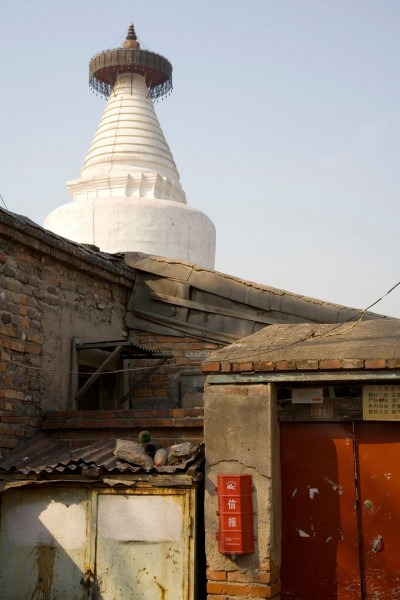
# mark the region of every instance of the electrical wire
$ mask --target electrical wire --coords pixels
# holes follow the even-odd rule
[[[391,293],[400,285],[400,281],[399,281],[391,288],[381,297],[377,300],[371,304],[365,309],[364,308],[364,312],[368,311],[371,308],[377,304],[387,296]]]
[[[357,315],[350,317],[341,323],[335,326],[327,332],[319,334],[316,332],[314,337],[329,337],[335,335],[342,335],[348,332],[362,322],[366,314],[372,307],[376,305],[380,302],[391,293],[400,285],[400,281],[393,286],[383,295],[368,306],[357,313],[361,316],[358,320],[351,324],[346,330],[338,332],[337,334],[332,334],[331,332],[347,323],[353,319]]]
[[[337,324],[327,331],[321,333],[315,330],[310,332],[299,339],[280,346],[277,346],[263,352],[263,356],[267,355],[272,352],[285,349],[314,338],[321,337],[330,337],[342,335],[347,333],[361,323],[369,309],[376,305],[395,290],[400,285],[400,281],[393,286],[383,295],[365,308],[358,311],[356,314],[349,317],[341,323]],[[18,361],[11,360],[10,363],[26,369],[41,371],[67,374],[72,375],[85,375],[92,376],[93,372],[74,371],[39,367],[31,365],[27,365]],[[136,367],[103,372],[98,374],[99,376],[127,372],[135,372],[148,370],[150,366]],[[360,318],[352,323],[347,329],[332,333],[358,316],[360,314]],[[162,365],[161,369],[173,368],[177,368],[181,366],[175,363],[167,365]],[[190,367],[202,365],[202,361],[191,361],[186,365]],[[241,361],[251,357],[251,354],[246,356],[241,356]]]
[[[1,194],[0,193],[0,198],[5,207],[7,211],[9,210]]]
[[[47,368],[30,365],[25,364],[15,360],[10,360],[9,363],[26,369],[56,373],[75,375],[86,375],[90,376],[94,374],[94,372],[74,371],[51,368]],[[137,367],[114,370],[107,370],[97,374],[98,376],[130,372],[145,371],[152,367],[148,365],[143,367]],[[182,365],[178,365],[175,363],[168,365],[161,365],[159,369],[170,368],[174,368],[181,370]],[[202,364],[202,361],[191,361],[186,366],[191,368]]]
[[[118,39],[113,42],[109,48],[111,49],[119,43],[124,36],[126,36],[126,31],[124,31]],[[141,50],[148,50],[148,48],[147,47],[139,36],[137,36],[137,41],[139,42]]]
[[[113,43],[110,47],[110,49],[114,47],[115,45],[119,43],[122,38],[126,35],[126,32],[125,32],[123,33],[122,33],[120,37],[114,42]]]
[[[335,324],[332,328],[325,332],[320,332],[313,330],[306,335],[296,340],[283,345],[271,348],[262,352],[263,357],[278,350],[283,350],[314,338],[321,337],[330,337],[342,335],[347,333],[361,323],[369,309],[376,305],[395,290],[400,285],[400,281],[393,286],[383,295],[365,308],[360,310],[343,321],[339,324]],[[336,333],[332,333],[357,317],[358,316],[360,317],[345,330],[341,330]],[[252,357],[251,355],[240,356],[241,360],[245,360]]]

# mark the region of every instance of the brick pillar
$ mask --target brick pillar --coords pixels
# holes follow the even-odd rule
[[[278,568],[270,561],[265,561],[258,569],[250,571],[214,571],[209,568],[207,570],[207,598],[211,600],[222,600],[229,596],[229,599],[234,598],[279,598],[280,590],[280,573]]]
[[[279,430],[276,413],[276,404],[273,387],[269,384],[239,385],[207,385],[205,395],[205,437],[206,459],[205,501],[206,554],[207,564],[207,599],[214,600],[268,598],[278,599],[280,595],[280,549],[281,527],[279,439]],[[218,498],[216,488],[218,474],[243,474],[251,474],[254,486],[253,498],[255,541],[255,553],[233,557],[219,553],[217,537],[219,521],[218,511]]]

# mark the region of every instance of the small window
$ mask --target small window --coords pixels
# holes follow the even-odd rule
[[[136,364],[139,359],[153,359],[164,362],[169,356],[157,351],[153,351],[125,340],[80,343],[78,338],[73,337],[72,348],[70,396],[70,407],[74,410],[98,410],[125,409],[129,403],[130,389],[130,379],[127,375],[129,366],[134,359]]]

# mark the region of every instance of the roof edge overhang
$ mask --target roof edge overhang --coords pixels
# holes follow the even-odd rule
[[[341,382],[357,381],[364,382],[400,382],[400,369],[391,370],[387,369],[385,370],[346,370],[301,372],[285,371],[277,372],[229,373],[209,374],[207,378],[207,383],[220,385],[229,384],[247,384],[280,383],[292,382],[299,383]]]

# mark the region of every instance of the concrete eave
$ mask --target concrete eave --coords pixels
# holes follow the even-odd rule
[[[305,378],[318,380],[324,379],[373,378],[398,378],[400,374],[400,321],[395,319],[363,321],[336,325],[316,325],[312,324],[294,325],[273,325],[228,347],[214,352],[208,361],[202,364],[202,371],[209,375],[209,381],[214,383],[228,381],[232,381],[232,374],[240,381],[283,380]]]

